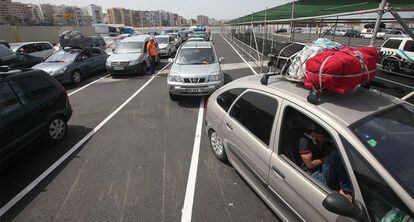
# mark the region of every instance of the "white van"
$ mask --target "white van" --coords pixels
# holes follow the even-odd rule
[[[408,36],[403,38],[390,38],[384,42],[380,50],[381,58],[381,63],[383,66],[383,70],[391,72],[408,71],[414,71],[414,40]]]

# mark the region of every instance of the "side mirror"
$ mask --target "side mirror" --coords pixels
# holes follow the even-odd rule
[[[223,63],[224,61],[224,57],[220,57],[219,59],[219,63]]]
[[[357,220],[361,220],[363,216],[363,210],[359,207],[355,205],[351,202],[344,196],[338,192],[334,192],[330,194],[324,199],[324,200],[322,204],[324,208],[333,213],[343,216],[352,218]]]
[[[174,61],[174,59],[173,58],[169,58],[168,61],[169,63],[173,63]]]

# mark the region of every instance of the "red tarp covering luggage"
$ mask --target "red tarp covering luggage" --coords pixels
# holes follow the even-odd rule
[[[379,55],[376,49],[372,47],[362,47],[358,48],[344,47],[337,49],[332,49],[322,52],[307,60],[306,65],[306,75],[304,79],[305,87],[309,89],[324,89],[341,94],[345,94],[359,85],[366,82],[368,80],[374,80],[376,73],[376,65],[379,60]]]

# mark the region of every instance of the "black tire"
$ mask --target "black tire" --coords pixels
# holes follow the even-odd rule
[[[383,67],[382,69],[387,72],[396,72],[400,71],[399,63],[398,62],[393,60],[385,59],[383,62]]]
[[[80,70],[74,70],[71,75],[71,83],[74,85],[79,84],[82,80],[82,72],[81,74]]]
[[[146,62],[143,62],[140,69],[141,69],[140,72],[142,74],[146,74],[147,70],[147,66]]]
[[[216,158],[223,162],[227,162],[227,156],[225,150],[223,141],[217,134],[214,130],[210,130],[208,135],[209,137],[210,146]]]
[[[179,100],[179,96],[177,95],[176,95],[169,93],[169,96],[172,101],[178,101]]]
[[[61,115],[57,115],[52,118],[48,123],[46,127],[46,129],[44,133],[44,142],[47,144],[52,145],[56,144],[60,142],[65,138],[67,131],[67,121],[65,117]]]

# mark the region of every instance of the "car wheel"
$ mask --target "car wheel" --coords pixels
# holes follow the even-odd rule
[[[78,70],[76,70],[72,72],[71,76],[71,80],[72,84],[79,84],[81,82],[82,78],[81,72]]]
[[[145,74],[146,74],[147,70],[147,66],[145,62],[143,62],[141,66],[141,70],[140,73]]]
[[[58,143],[63,140],[66,135],[67,129],[67,124],[66,119],[62,116],[59,115],[52,118],[49,122],[47,126],[47,129],[45,133],[45,140],[47,144],[54,144]]]
[[[385,61],[384,59],[383,65],[383,69],[388,72],[395,72],[399,71],[399,65],[397,61],[394,61],[386,59]]]
[[[224,147],[223,141],[214,130],[210,130],[209,135],[210,145],[211,147],[213,152],[217,159],[224,162],[227,161],[227,157],[225,152]]]
[[[177,95],[175,95],[171,93],[169,93],[169,96],[172,101],[178,101],[179,100],[179,96]]]

